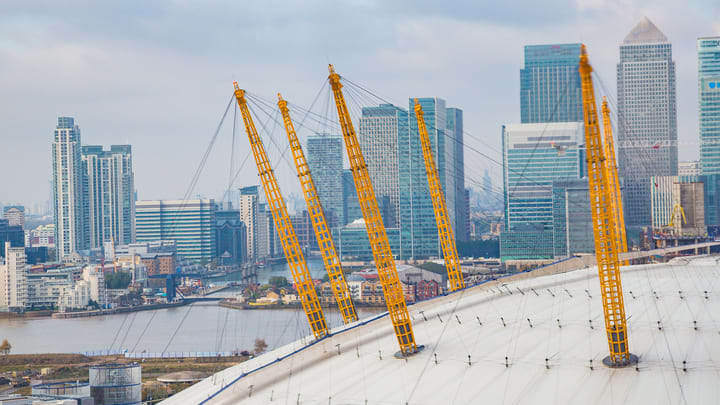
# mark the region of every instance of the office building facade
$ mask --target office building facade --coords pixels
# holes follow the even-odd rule
[[[634,238],[639,228],[651,226],[650,176],[676,176],[678,169],[676,92],[675,64],[672,58],[672,47],[665,35],[645,17],[625,38],[620,47],[620,60],[617,66],[618,139],[617,143],[619,174],[623,182],[623,193],[626,224],[628,228],[628,239]]]
[[[76,252],[87,248],[87,242],[85,229],[83,174],[82,169],[80,129],[72,117],[58,117],[58,122],[54,134],[54,140],[52,145],[54,213],[56,235],[55,239],[56,243],[58,260],[68,259]]]
[[[466,241],[470,238],[467,223],[469,215],[469,201],[465,197],[464,149],[463,110],[456,108],[447,108],[446,119],[446,135],[448,146],[445,151],[448,151],[446,160],[451,163],[445,165],[448,173],[446,179],[448,180],[447,187],[453,186],[454,190],[454,207],[448,207],[448,210],[455,210],[455,216],[454,231],[457,241]]]
[[[132,154],[130,145],[112,145],[109,150],[103,150],[102,146],[89,145],[82,147],[82,157],[85,195],[84,202],[84,209],[86,221],[85,233],[89,239],[89,248],[101,248],[104,242],[112,241],[116,244],[126,244],[134,242],[135,237],[134,232],[135,199],[134,194],[134,175],[132,167]]]
[[[554,256],[553,247],[553,182],[580,179],[582,174],[580,139],[583,139],[583,124],[579,122],[558,123],[511,124],[502,126],[504,203],[505,207],[505,224],[501,239],[501,257],[502,261],[517,260],[549,259]]]
[[[400,214],[400,183],[399,140],[406,136],[408,120],[408,115],[405,110],[389,104],[382,104],[377,107],[363,107],[359,125],[358,138],[368,169],[375,194],[378,199],[384,196],[388,197],[396,212],[396,219]]]
[[[137,201],[136,206],[136,241],[141,242],[147,242],[161,240],[174,240],[178,255],[197,263],[207,263],[215,260],[216,250],[215,227],[216,223],[215,216],[216,207],[213,199],[196,199],[192,200],[159,200]]]
[[[328,134],[317,134],[307,138],[307,161],[319,199],[323,209],[328,225],[332,228],[343,221],[343,202],[341,197],[343,190],[342,178],[343,162],[342,158],[343,142],[341,137]]]
[[[700,166],[703,174],[720,174],[720,36],[706,37],[697,39],[698,67],[698,86],[700,149]]]
[[[553,248],[555,257],[566,257],[577,254],[594,254],[595,252],[590,202],[589,186],[587,178],[571,180],[558,180],[553,182],[552,190],[553,222]]]
[[[579,71],[579,61],[581,44],[550,44],[524,46],[524,68],[520,70],[520,89],[521,123],[560,122],[583,122],[581,85]]]
[[[246,245],[247,241],[246,228],[245,224],[240,220],[240,212],[237,210],[219,210],[215,212],[216,223],[215,227],[216,237],[216,257],[219,265],[239,265],[246,261]]]

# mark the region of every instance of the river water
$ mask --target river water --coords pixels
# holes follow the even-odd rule
[[[243,350],[252,350],[256,338],[264,338],[270,350],[311,334],[304,313],[298,309],[266,310],[238,310],[219,307],[215,301],[179,307],[106,316],[70,319],[28,318],[0,319],[0,340],[7,339],[12,345],[12,353],[68,353],[113,350],[126,350],[132,352],[209,352]],[[261,282],[272,276],[285,276],[291,281],[290,273],[286,265],[277,265],[266,268],[258,275]],[[334,327],[343,324],[339,312],[331,309],[324,309],[329,327]],[[313,278],[321,278],[324,271],[319,260],[309,260],[308,264]],[[360,319],[369,317],[383,311],[375,308],[357,308]],[[217,293],[226,296],[236,295],[239,291],[230,289]]]

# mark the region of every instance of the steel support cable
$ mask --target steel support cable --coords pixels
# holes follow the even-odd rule
[[[190,304],[188,308],[180,322],[171,336],[161,353],[161,356],[165,353],[174,339],[184,322],[187,318],[194,304]]]
[[[127,337],[129,332],[132,328],[132,326],[137,316],[138,312],[134,312],[131,320],[127,328],[125,328],[125,332],[123,337],[121,341],[119,343],[118,350],[121,350]]]
[[[114,345],[124,325],[130,315],[130,313],[127,313],[123,320],[118,329],[114,335],[111,345],[109,346],[108,350],[112,350],[112,348]]]
[[[676,379],[681,397],[684,403],[687,403],[678,370],[675,366],[675,360],[673,355],[673,351],[668,340],[667,331],[663,330],[661,334],[665,343],[665,348],[672,364],[673,364],[672,370]],[[658,303],[658,299],[654,299],[651,297],[647,297],[654,305],[658,319],[661,319],[662,312],[659,307]],[[651,282],[649,272],[649,268],[643,268],[645,275],[645,279],[650,291],[655,291]],[[669,387],[663,378],[668,398],[672,397]],[[661,358],[659,352],[657,358]]]
[[[139,336],[136,342],[133,346],[131,350],[131,352],[135,352],[135,350],[144,336],[146,332],[149,328],[152,322],[156,315],[157,315],[158,311],[156,310],[157,311],[152,311],[152,314],[149,319],[143,330]]]

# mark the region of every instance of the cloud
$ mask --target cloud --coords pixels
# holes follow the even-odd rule
[[[278,90],[296,104],[309,107],[326,77],[326,65],[331,62],[344,75],[406,108],[408,97],[435,95],[465,111],[465,129],[479,141],[499,149],[500,124],[519,120],[519,70],[522,65],[522,48],[525,44],[587,42],[593,64],[610,91],[614,92],[618,44],[643,15],[650,17],[671,40],[677,63],[680,138],[696,140],[695,38],[720,32],[716,19],[719,6],[714,2],[631,1],[555,0],[538,4],[526,2],[457,1],[450,4],[426,0],[414,2],[358,1],[219,1],[195,2],[176,1],[52,2],[5,1],[0,2],[0,86],[3,90],[0,118],[5,125],[0,140],[9,148],[0,148],[0,173],[10,173],[23,166],[22,176],[5,176],[0,201],[35,202],[47,199],[50,174],[50,141],[57,114],[76,116],[86,143],[103,144],[132,143],[139,198],[177,198],[183,194],[229,98],[232,80],[272,101]],[[232,131],[226,127],[196,192],[215,197],[227,186]],[[467,158],[469,175],[480,176],[486,166],[499,176],[499,167],[472,154]],[[291,169],[284,162],[276,169],[285,193],[299,190]],[[249,150],[242,130],[236,134],[237,165]],[[251,161],[241,176],[244,185],[257,180]],[[281,153],[268,146],[275,162]],[[272,133],[282,146],[284,133]],[[694,150],[680,159],[693,158]]]

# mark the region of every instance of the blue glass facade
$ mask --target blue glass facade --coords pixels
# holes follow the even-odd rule
[[[699,111],[700,151],[700,157],[701,173],[706,174],[720,174],[720,36],[714,37],[699,38],[697,43],[698,61],[698,89]]]
[[[307,138],[307,162],[322,206],[329,226],[336,226],[343,218],[343,200],[337,197],[342,195],[343,190],[342,177],[342,157],[343,141],[339,136],[326,134],[318,134]]]
[[[578,122],[548,123],[504,125],[502,129],[504,194],[505,200],[505,226],[501,240],[501,260],[549,259],[553,257],[553,181],[580,179],[582,153],[577,141],[582,138],[583,124]]]
[[[520,71],[520,89],[521,123],[583,121],[581,90],[580,78],[578,69],[581,44],[555,44],[551,45],[539,45],[525,46],[524,50],[525,66]]]
[[[576,180],[561,180],[553,182],[553,244],[555,257],[562,257],[580,253],[595,253],[594,240],[590,204],[589,186],[587,177]]]

